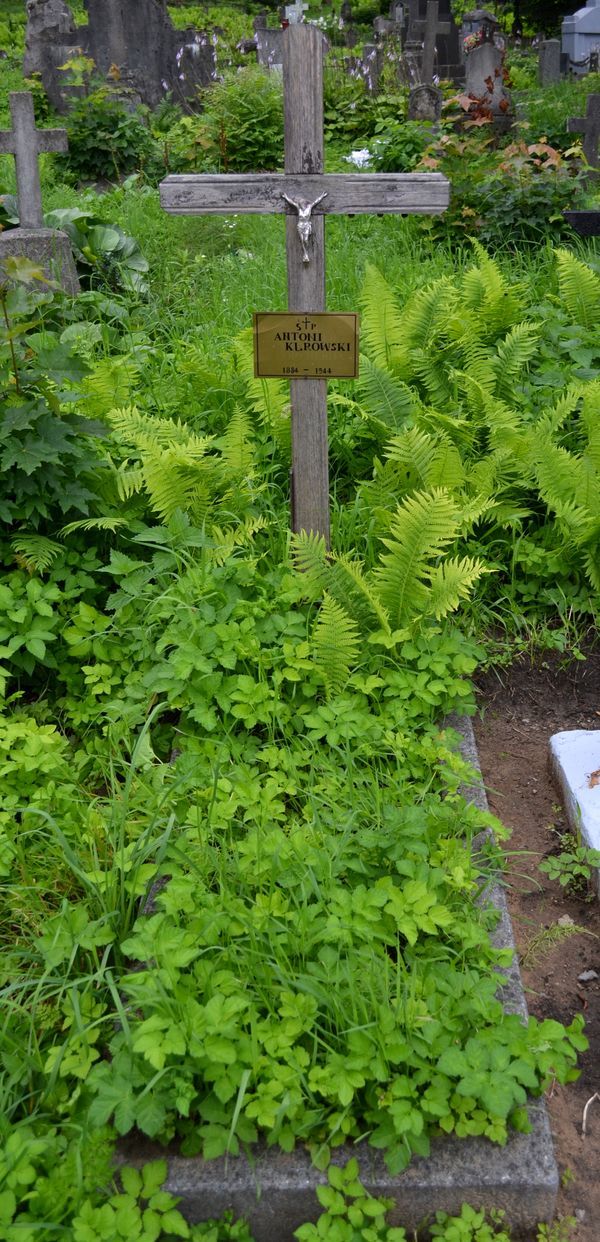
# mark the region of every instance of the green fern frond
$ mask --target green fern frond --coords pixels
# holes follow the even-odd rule
[[[436,352],[428,353],[424,349],[416,348],[411,351],[411,364],[414,375],[424,387],[431,402],[443,406],[451,401],[453,393],[448,381],[448,370]]]
[[[180,421],[141,414],[136,407],[114,408],[108,415],[108,420],[116,435],[124,444],[135,447],[141,452],[158,450],[162,448],[169,449],[176,445],[184,446],[186,457],[202,458],[214,442],[213,437],[198,436],[185,424]]]
[[[366,266],[362,289],[359,298],[361,309],[361,339],[370,357],[376,366],[387,369],[394,369],[394,362],[401,359],[405,352],[403,344],[405,337],[404,317],[398,306],[396,298],[390,286],[380,272],[369,262]]]
[[[353,669],[357,662],[360,650],[358,627],[343,607],[326,592],[319,613],[312,635],[313,658],[324,677],[328,698],[340,693],[344,688]]]
[[[520,314],[519,298],[514,285],[509,286],[503,276],[499,265],[489,256],[484,248],[476,239],[472,238],[472,244],[477,260],[477,265],[466,272],[462,280],[461,300],[466,307],[477,314],[481,331],[481,336],[488,340],[494,340],[502,332],[510,328],[517,320]]]
[[[489,572],[483,562],[478,558],[449,558],[432,570],[429,575],[429,588],[426,611],[428,615],[432,615],[438,620],[457,608],[460,602],[468,597],[474,584],[484,572]]]
[[[11,539],[11,546],[16,554],[19,564],[30,572],[42,572],[48,569],[57,556],[63,549],[61,544],[46,537],[33,533],[23,533]]]
[[[561,301],[565,307],[574,323],[591,329],[597,326],[600,316],[600,278],[584,263],[569,251],[561,248],[555,251],[557,261],[559,292]]]
[[[142,491],[144,486],[144,475],[142,467],[131,468],[128,462],[124,462],[115,472],[115,477],[118,495],[121,500],[127,501]]]
[[[399,436],[393,438],[386,447],[385,454],[388,460],[396,462],[405,467],[407,475],[415,487],[423,489],[444,485],[449,492],[459,489],[464,482],[465,472],[460,453],[449,437],[441,433],[435,436],[422,429],[412,427],[407,429]]]
[[[329,574],[328,553],[325,538],[313,532],[307,532],[303,530],[292,535],[291,542],[291,555],[294,566],[303,576],[303,588],[306,598],[315,600],[321,597],[327,586]]]
[[[128,519],[120,517],[108,515],[78,520],[70,523],[61,528],[61,535],[67,535],[76,532],[80,530],[86,532],[97,530],[109,531],[113,533],[120,529],[129,525]]]
[[[405,306],[402,318],[402,331],[405,350],[412,353],[413,349],[422,349],[435,347],[435,340],[444,330],[446,320],[457,299],[456,291],[451,281],[446,277],[442,277],[425,288],[414,293]]]
[[[370,579],[366,576],[362,562],[348,555],[334,555],[331,559],[327,588],[332,596],[340,603],[358,620],[363,630],[369,631],[375,627],[389,634],[390,628],[388,613]]]
[[[600,543],[596,542],[593,546],[584,550],[584,565],[586,573],[595,591],[600,593]]]
[[[257,379],[254,375],[254,364],[252,338],[252,334],[249,330],[240,334],[234,345],[234,355],[238,371],[243,378],[250,406],[257,416],[261,425],[266,429],[278,446],[286,461],[290,459],[291,451],[290,389],[288,381],[271,379]]]
[[[252,425],[249,415],[238,407],[236,407],[225,432],[218,442],[226,469],[233,475],[239,475],[246,476],[251,474],[254,462],[254,449],[252,439]]]
[[[410,619],[425,612],[427,607],[428,591],[426,581],[430,564],[454,538],[458,527],[459,509],[447,492],[439,488],[427,493],[415,493],[399,507],[391,523],[389,536],[381,540],[388,550],[370,576],[378,595],[390,618],[392,629],[398,629]]]
[[[513,393],[515,379],[519,377],[524,368],[535,354],[539,341],[539,330],[534,326],[527,323],[520,323],[513,326],[502,341],[498,343],[496,349],[497,355],[493,365],[497,381],[497,391],[499,396],[510,400]]]
[[[140,369],[139,364],[127,358],[117,357],[118,358],[103,359],[96,363],[93,372],[84,379],[81,385],[86,407],[86,413],[93,417],[100,418],[104,417],[116,407],[122,407],[127,405],[138,382]]]
[[[572,414],[581,398],[582,390],[580,386],[573,386],[560,396],[551,408],[543,412],[535,425],[535,432],[537,436],[553,438],[563,425],[568,417]],[[582,422],[586,421],[582,409]],[[587,389],[593,385],[586,385]]]
[[[361,355],[360,376],[358,384],[358,397],[366,417],[376,419],[388,430],[396,430],[401,428],[418,407],[418,398],[405,383],[377,365],[368,358]]]

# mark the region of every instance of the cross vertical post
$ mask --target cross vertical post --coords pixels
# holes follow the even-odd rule
[[[0,131],[0,154],[11,154],[15,156],[20,228],[24,229],[31,228],[35,229],[43,226],[42,201],[38,157],[41,152],[64,152],[68,150],[67,132],[63,129],[36,130],[33,100],[31,92],[10,92],[10,113],[13,127],[12,131]]]
[[[323,170],[323,42],[321,30],[314,26],[296,23],[288,28],[284,42],[284,100],[285,174],[321,174]],[[292,456],[292,529],[313,531],[324,536],[329,544],[329,495],[327,397],[327,381],[310,379],[291,380]],[[288,286],[288,310],[293,311],[325,311],[325,221],[323,213],[313,216],[312,250],[310,263],[303,263],[295,215],[286,218],[286,243]]]
[[[421,77],[423,82],[431,83],[433,79],[437,35],[442,34],[450,34],[450,23],[439,22],[439,0],[428,0],[425,27]]]
[[[584,135],[582,147],[590,168],[588,174],[589,180],[596,180],[600,175],[598,168],[599,158],[600,126],[600,93],[590,93],[587,98],[586,116],[579,118],[568,118],[567,123],[567,132],[580,132]]]

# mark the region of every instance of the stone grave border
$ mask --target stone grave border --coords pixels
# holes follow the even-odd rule
[[[559,1179],[544,1098],[528,1102],[531,1134],[512,1133],[505,1148],[484,1139],[447,1137],[434,1140],[429,1158],[414,1157],[408,1168],[398,1175],[389,1174],[382,1155],[365,1142],[336,1148],[331,1159],[340,1166],[353,1156],[359,1160],[362,1181],[370,1194],[394,1199],[396,1205],[390,1213],[389,1222],[412,1230],[438,1209],[457,1215],[464,1202],[480,1208],[505,1210],[508,1225],[518,1237],[533,1228],[540,1221],[551,1221],[555,1212]],[[312,1165],[309,1154],[301,1145],[289,1155],[276,1148],[257,1147],[249,1157],[185,1158],[148,1140],[125,1139],[119,1145],[118,1161],[139,1166],[149,1160],[168,1157],[168,1178],[164,1188],[181,1199],[180,1209],[191,1224],[220,1216],[226,1209],[247,1220],[257,1242],[292,1242],[294,1230],[303,1222],[317,1220],[320,1210],[315,1191],[327,1178]],[[452,716],[446,723],[460,735],[460,753],[477,773],[476,784],[463,790],[464,796],[482,810],[488,809],[471,718]],[[492,940],[500,948],[515,948],[504,889],[497,883],[486,890],[486,899],[500,911],[500,919]],[[528,1012],[516,955],[499,994],[506,1009],[526,1017]]]

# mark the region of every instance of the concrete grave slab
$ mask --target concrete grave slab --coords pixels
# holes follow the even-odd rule
[[[545,1102],[539,1099],[528,1106],[533,1129],[529,1135],[512,1133],[505,1149],[484,1140],[447,1138],[434,1141],[429,1159],[415,1158],[402,1174],[391,1176],[381,1154],[365,1142],[336,1149],[332,1160],[342,1166],[353,1156],[359,1160],[362,1182],[371,1194],[395,1200],[389,1223],[412,1229],[438,1209],[457,1214],[465,1201],[479,1207],[503,1209],[515,1237],[526,1235],[540,1221],[550,1221],[554,1215],[558,1188],[558,1176]],[[326,1176],[315,1169],[302,1146],[290,1154],[259,1147],[249,1159],[244,1156],[205,1161],[200,1158],[183,1158],[173,1149],[167,1151],[168,1171],[167,1190],[181,1198],[180,1209],[191,1223],[220,1216],[227,1209],[248,1220],[257,1242],[292,1242],[294,1230],[303,1222],[317,1220],[320,1210],[315,1193],[317,1185],[326,1183]],[[461,735],[460,751],[480,776],[473,787],[463,791],[466,797],[484,810],[487,806],[471,722],[466,718],[452,718],[447,723]],[[527,1009],[516,959],[506,973],[501,995],[506,1008],[527,1017]],[[120,1160],[136,1166],[165,1154],[165,1150],[152,1142],[123,1141],[120,1145]],[[500,921],[493,940],[500,947],[515,947],[503,890],[498,885],[486,896],[500,911]]]
[[[47,278],[56,281],[69,296],[76,297],[80,292],[80,284],[68,236],[63,231],[41,228],[34,229],[14,228],[0,234],[0,263],[9,258],[25,258],[42,268]]]
[[[581,837],[583,845],[600,850],[600,730],[572,730],[557,733],[550,738],[550,759],[552,772],[561,792],[569,825],[576,836]],[[597,893],[600,898],[600,869],[595,869],[595,882]]]

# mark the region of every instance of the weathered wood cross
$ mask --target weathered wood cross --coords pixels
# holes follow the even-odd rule
[[[442,174],[323,174],[323,39],[319,28],[306,24],[293,24],[284,33],[284,57],[285,173],[277,174],[171,175],[160,186],[161,204],[168,213],[179,214],[285,213],[289,311],[322,312],[325,308],[324,214],[361,214],[365,213],[434,214],[443,212],[449,203],[449,183]],[[291,381],[292,443],[292,530],[314,531],[329,540],[329,500],[327,410],[327,380],[305,378]],[[310,258],[307,263],[303,250],[306,246]]]
[[[32,94],[28,92],[10,92],[10,110],[13,127],[12,131],[0,131],[0,154],[11,154],[15,156],[20,228],[43,228],[42,201],[38,157],[41,152],[66,152],[68,148],[67,132],[63,129],[36,129]]]
[[[410,10],[407,44],[423,43],[423,50],[421,66],[421,79],[423,83],[431,84],[433,78],[435,59],[437,36],[451,34],[451,22],[439,21],[439,0],[428,0],[425,20],[418,16],[419,9],[418,0],[413,0]]]

